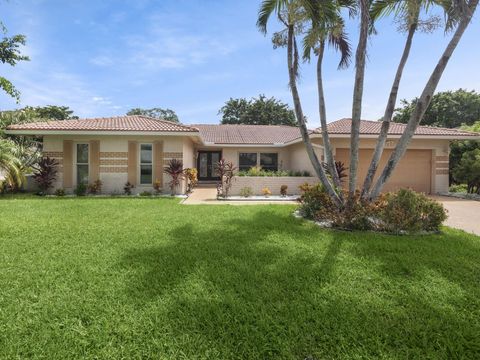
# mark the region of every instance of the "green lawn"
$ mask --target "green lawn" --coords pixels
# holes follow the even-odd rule
[[[447,228],[443,235],[408,237],[327,231],[291,216],[292,206],[183,206],[173,199],[44,199],[28,198],[0,198],[0,357],[60,359],[83,358],[227,359],[422,358],[480,358],[480,238]]]

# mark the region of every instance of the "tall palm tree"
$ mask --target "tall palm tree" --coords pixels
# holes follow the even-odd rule
[[[478,0],[453,0],[447,10],[449,17],[449,21],[457,24],[456,30],[436,65],[417,102],[404,131],[397,144],[380,176],[373,187],[370,198],[376,198],[380,193],[384,185],[391,175],[400,160],[405,153],[408,145],[410,142],[431,101],[431,99],[440,79],[453,53],[460,41],[473,16],[478,4]]]
[[[0,170],[3,174],[7,183],[11,187],[17,187],[21,186],[24,181],[24,176],[22,170],[22,165],[20,159],[16,155],[16,144],[9,140],[0,139]]]
[[[351,198],[356,191],[356,187],[358,168],[359,151],[360,129],[360,125],[364,84],[365,66],[367,42],[370,26],[369,0],[358,0],[358,4],[360,15],[360,32],[355,59],[355,68],[356,66],[353,96],[351,130],[350,156],[349,187],[349,194]]]
[[[309,62],[312,51],[317,57],[317,62],[316,66],[319,113],[323,143],[327,167],[336,187],[340,187],[341,185],[333,157],[331,145],[327,128],[326,103],[324,94],[322,69],[323,65],[323,60],[326,42],[335,49],[339,51],[341,56],[338,67],[339,69],[348,67],[351,59],[351,47],[345,29],[343,18],[339,14],[332,19],[325,19],[323,22],[313,21],[304,38],[304,51],[303,58]]]
[[[300,22],[304,20],[304,13],[318,14],[317,2],[313,0],[264,0],[261,5],[258,16],[257,25],[262,33],[266,34],[268,21],[272,14],[276,14],[285,27],[286,32],[287,52],[287,60],[289,79],[289,84],[293,100],[295,112],[304,144],[310,160],[316,173],[327,192],[338,205],[342,202],[329,180],[315,152],[310,139],[304,116],[297,85],[297,80],[299,68],[299,55],[296,37],[296,28]],[[319,16],[326,17],[336,15],[333,3],[325,3]]]
[[[405,23],[407,31],[407,36],[402,55],[393,81],[382,121],[382,125],[371,162],[362,188],[362,197],[368,198],[375,174],[379,164],[380,159],[383,153],[398,94],[399,87],[405,65],[409,57],[414,35],[418,29],[420,12],[423,7],[426,11],[432,2],[431,0],[377,0],[373,5],[371,11],[371,17],[374,22],[384,16],[390,15],[392,12],[401,21]]]

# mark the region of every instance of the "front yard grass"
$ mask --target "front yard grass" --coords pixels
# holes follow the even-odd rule
[[[442,235],[400,237],[367,233],[351,233],[324,230],[291,216],[294,207],[282,205],[240,206],[183,206],[173,199],[46,199],[14,197],[0,200],[0,357],[57,359],[86,358],[224,359],[423,358],[480,358],[480,238],[447,228]]]

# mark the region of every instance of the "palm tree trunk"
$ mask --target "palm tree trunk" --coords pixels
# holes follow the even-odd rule
[[[403,73],[404,68],[410,53],[413,37],[417,29],[419,12],[417,12],[414,22],[410,25],[404,49],[396,73],[391,89],[383,119],[380,135],[379,135],[372,159],[362,189],[362,197],[367,199],[371,188],[378,166],[381,157],[383,153],[388,134],[388,132],[395,107],[398,94],[399,86]]]
[[[319,47],[317,63],[317,81],[319,104],[319,113],[321,126],[321,130],[324,148],[325,158],[325,163],[326,163],[333,180],[334,185],[339,188],[341,185],[336,168],[332,153],[332,150],[327,129],[326,104],[324,94],[323,86],[322,67],[325,45],[325,41],[322,40]]]
[[[321,182],[330,196],[337,205],[341,205],[341,201],[328,179],[322,166],[318,159],[311,142],[306,125],[299,95],[296,83],[298,60],[298,54],[296,54],[294,32],[294,25],[289,23],[288,28],[287,57],[289,76],[289,83],[293,100],[295,113],[296,115],[303,141],[305,145],[307,153],[315,171]]]
[[[471,0],[466,11],[458,25],[453,36],[447,46],[431,75],[420,97],[417,102],[414,110],[410,117],[405,130],[389,159],[381,175],[377,181],[369,197],[373,199],[379,195],[384,185],[391,175],[400,160],[405,153],[408,145],[412,138],[430,103],[431,99],[441,77],[453,53],[470,22],[479,0]]]
[[[366,50],[367,44],[369,21],[369,15],[368,0],[360,0],[361,14],[360,33],[358,45],[356,52],[356,68],[354,90],[353,95],[352,114],[351,133],[350,156],[349,189],[349,195],[353,196],[356,189],[356,185],[358,168],[359,146],[360,124],[362,105],[363,90],[365,67]]]

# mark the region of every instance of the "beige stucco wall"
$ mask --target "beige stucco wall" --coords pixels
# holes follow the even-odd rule
[[[306,183],[310,184],[314,184],[318,183],[318,179],[315,177],[253,177],[235,176],[232,180],[232,186],[229,193],[231,195],[239,195],[242,188],[248,187],[252,189],[254,195],[263,195],[262,189],[266,187],[271,191],[273,195],[280,195],[280,189],[282,185],[288,185],[287,194],[290,195],[299,195],[300,193],[299,186]]]
[[[306,151],[304,143],[300,142],[289,146],[286,148],[289,154],[290,158],[290,166],[289,170],[300,171],[309,171],[312,175],[316,174],[314,170],[308,155]],[[319,144],[315,144],[314,150],[319,160],[323,162],[323,148],[320,147]]]
[[[122,194],[124,185],[127,181],[127,165],[128,141],[136,141],[139,143],[152,143],[159,140],[163,141],[164,163],[173,158],[177,158],[184,161],[184,150],[189,151],[191,156],[193,146],[188,145],[190,141],[187,137],[177,136],[84,136],[72,136],[74,135],[56,136],[44,136],[43,141],[43,150],[45,154],[55,158],[62,164],[63,160],[63,140],[71,140],[75,143],[89,142],[91,140],[99,140],[100,144],[100,179],[103,183],[102,193],[115,193]],[[63,188],[63,170],[61,166],[56,181],[53,187],[53,191],[58,188]],[[133,192],[138,193],[144,191],[153,191],[153,187],[145,185],[137,185]],[[164,175],[164,192],[169,191],[167,185],[169,179],[167,175]],[[74,165],[73,186],[76,187],[76,180],[75,167]],[[64,190],[72,191],[73,188]],[[188,162],[191,166],[192,161]],[[185,187],[182,183],[182,189]]]

